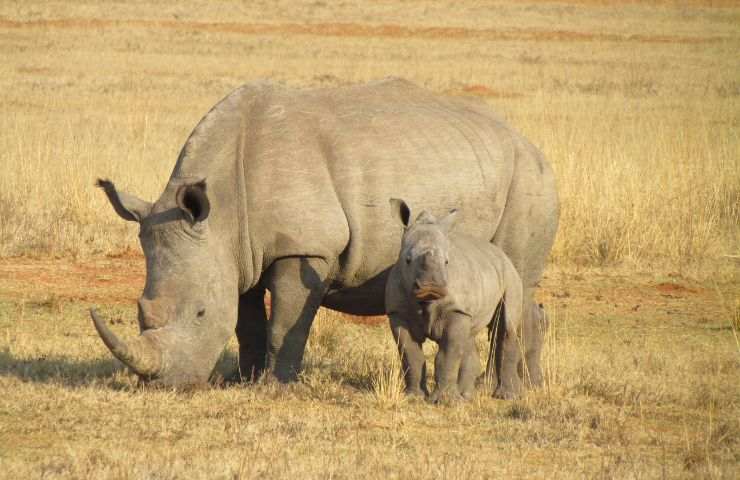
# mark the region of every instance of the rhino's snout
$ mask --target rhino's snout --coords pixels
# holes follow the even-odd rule
[[[444,297],[447,293],[447,279],[446,264],[442,255],[434,251],[430,251],[420,255],[414,280],[413,291],[416,298],[425,301],[438,299]]]
[[[160,301],[149,300],[143,297],[138,300],[138,319],[141,332],[151,329],[162,327],[169,323],[173,312],[171,307]]]
[[[439,299],[445,297],[448,293],[446,285],[433,284],[429,283],[423,284],[416,283],[413,294],[418,301],[430,301]]]

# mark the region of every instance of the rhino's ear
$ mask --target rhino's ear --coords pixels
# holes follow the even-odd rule
[[[141,222],[150,212],[152,208],[152,204],[146,201],[140,199],[132,195],[117,190],[112,182],[106,179],[98,179],[97,186],[103,189],[117,214],[125,220]]]
[[[178,206],[182,211],[191,224],[204,221],[208,217],[210,210],[210,203],[206,191],[206,184],[205,180],[201,180],[195,183],[186,184],[179,187],[176,194],[176,202]]]
[[[408,205],[401,199],[392,198],[390,199],[391,213],[392,217],[398,220],[405,228],[409,228],[411,216],[411,211]]]
[[[439,220],[438,224],[445,232],[449,233],[454,227],[457,220],[458,214],[458,209],[452,209],[445,217]]]

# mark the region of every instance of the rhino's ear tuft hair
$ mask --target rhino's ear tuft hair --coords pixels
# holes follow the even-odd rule
[[[392,198],[389,200],[391,208],[391,213],[392,217],[396,219],[406,228],[410,227],[411,211],[409,207],[406,202],[400,199]]]
[[[177,191],[176,196],[176,203],[190,222],[192,224],[204,221],[208,216],[210,212],[210,203],[206,191],[206,183],[204,179],[197,182],[180,186]]]
[[[458,215],[458,209],[452,209],[447,215],[438,222],[439,225],[444,231],[449,233],[454,227],[456,223]]]
[[[113,182],[106,179],[97,179],[96,186],[103,189],[110,202],[117,214],[125,220],[130,221],[134,221],[141,222],[151,212],[152,204],[127,193],[117,190]]]

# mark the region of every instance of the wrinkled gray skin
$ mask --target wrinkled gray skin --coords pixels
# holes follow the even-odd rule
[[[426,363],[421,344],[428,338],[438,343],[439,349],[435,359],[435,390],[428,398],[433,402],[471,399],[481,370],[475,337],[486,326],[502,328],[496,366],[497,387],[494,394],[496,398],[513,399],[520,394],[521,384],[517,368],[520,358],[518,338],[522,308],[522,283],[517,271],[503,251],[491,243],[451,231],[457,216],[455,209],[439,221],[429,211],[422,211],[415,221],[411,221],[411,210],[403,200],[391,199],[391,211],[404,227],[404,231],[398,260],[391,269],[386,287],[386,307],[392,332],[400,353],[408,395],[427,395]],[[491,348],[495,348],[495,336],[491,336]],[[501,315],[496,319],[499,302]]]
[[[140,337],[121,342],[95,314],[95,326],[112,353],[142,377],[163,385],[186,385],[206,382],[229,336],[236,329],[241,377],[250,379],[264,371],[283,382],[297,378],[312,321],[319,305],[358,315],[384,314],[384,286],[390,266],[395,262],[401,235],[387,214],[387,198],[402,197],[423,209],[446,211],[455,205],[470,212],[456,229],[475,238],[493,242],[507,253],[524,280],[524,318],[539,319],[533,297],[558,225],[558,200],[552,171],[537,149],[505,124],[483,102],[437,96],[406,81],[391,79],[365,85],[297,91],[262,82],[246,85],[229,94],[204,117],[187,140],[164,192],[154,204],[118,191],[110,181],[99,182],[117,213],[126,220],[138,222],[147,270],[146,286],[139,302]],[[272,313],[268,322],[263,302],[266,288],[272,293]],[[540,382],[537,352],[529,365],[535,384]],[[538,334],[529,339],[538,351],[542,336]]]

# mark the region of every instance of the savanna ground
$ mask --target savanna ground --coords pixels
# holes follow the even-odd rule
[[[253,478],[476,478],[481,477],[738,478],[740,458],[740,277],[740,7],[733,1],[420,2],[180,2],[170,5],[147,2],[4,2],[0,4],[0,465],[0,478],[48,478]],[[515,402],[493,401],[484,385],[475,401],[457,406],[432,406],[400,396],[394,347],[382,317],[365,321],[322,310],[313,329],[302,380],[294,385],[223,386],[217,379],[235,368],[235,344],[229,344],[209,389],[181,392],[144,389],[111,358],[91,327],[86,308],[98,304],[123,335],[136,335],[134,302],[144,283],[144,270],[134,227],[119,220],[92,183],[100,175],[145,198],[157,198],[189,131],[213,103],[243,82],[266,77],[293,86],[332,86],[389,76],[404,76],[435,91],[483,97],[545,152],[556,170],[562,199],[561,228],[540,294],[552,320],[545,351],[546,387]]]

